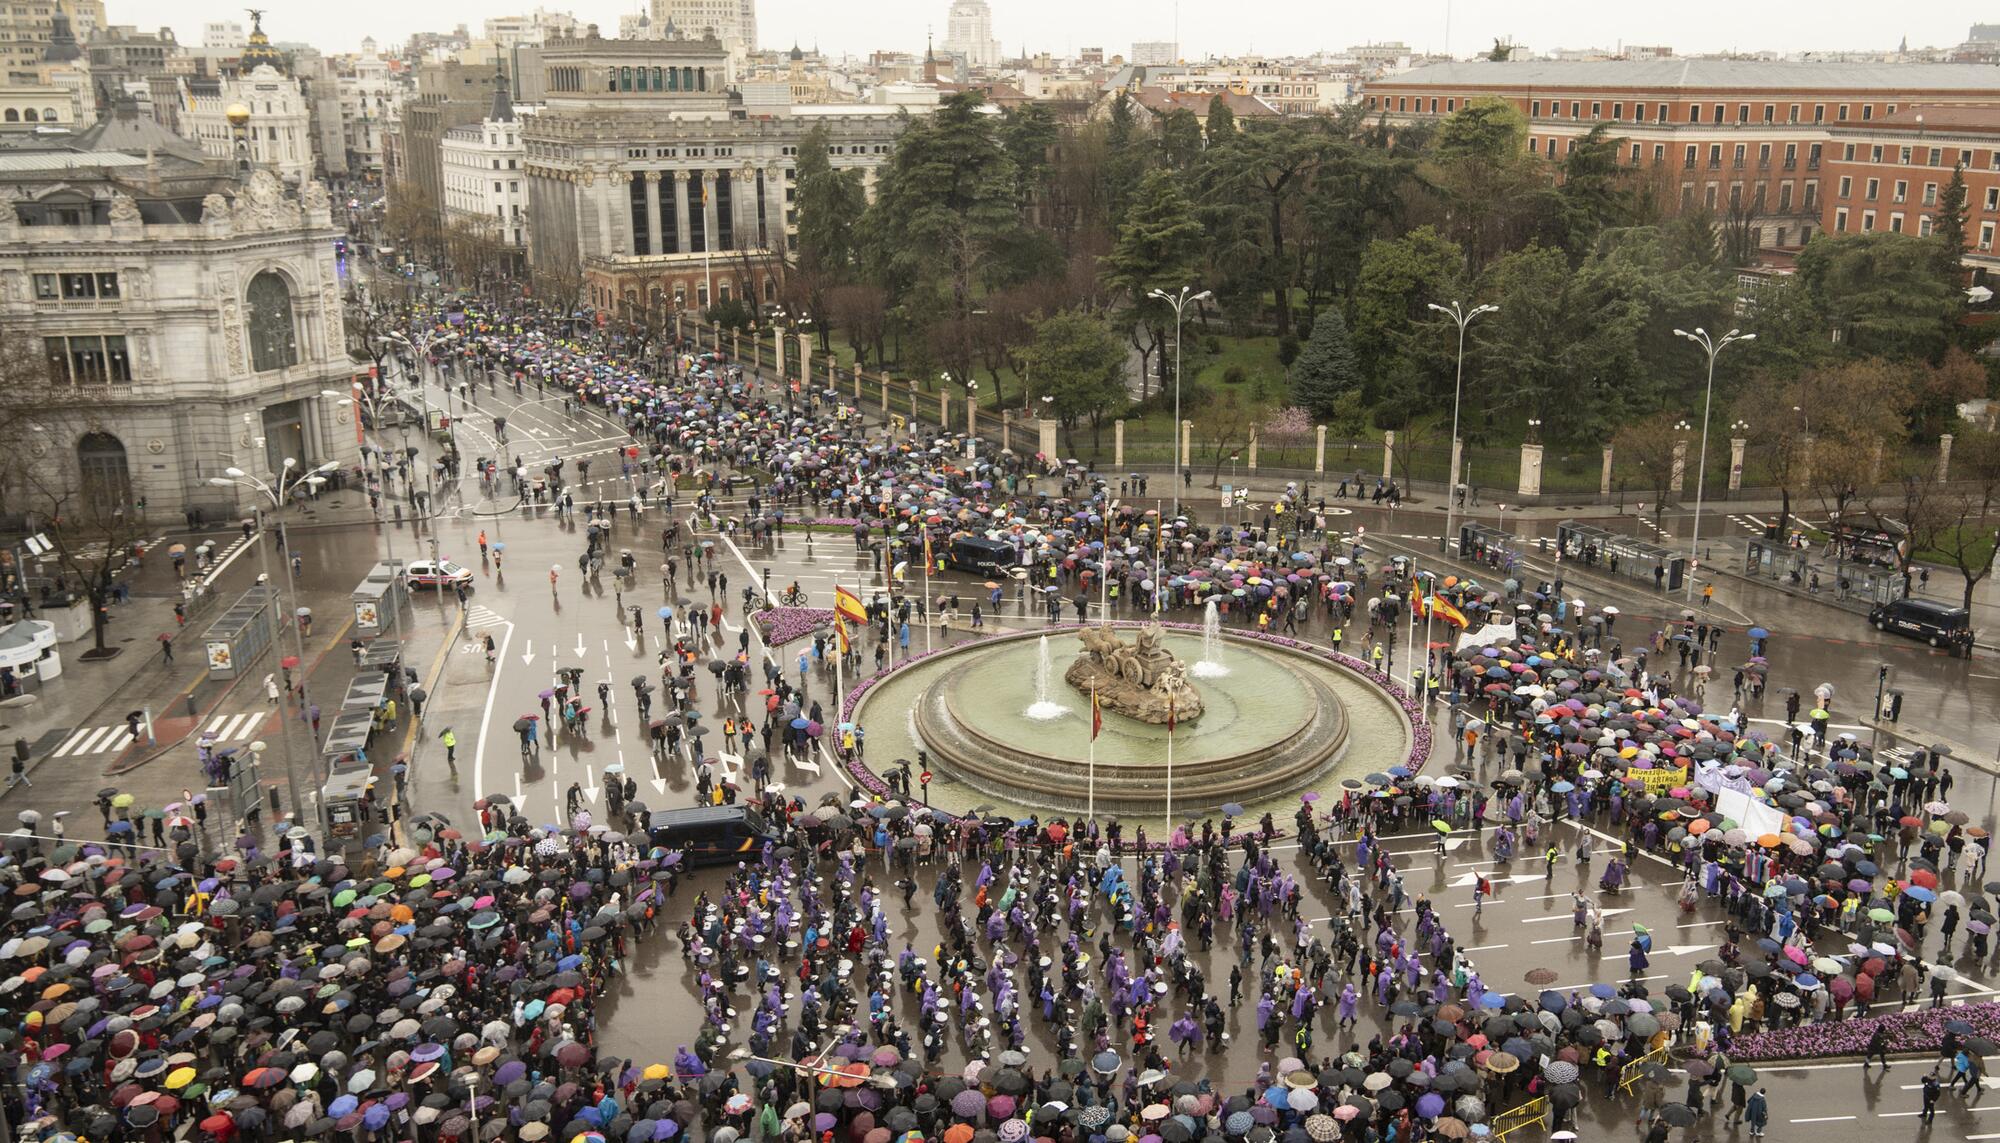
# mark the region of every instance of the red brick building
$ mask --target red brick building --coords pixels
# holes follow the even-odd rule
[[[1476,98],[1497,96],[1514,104],[1528,120],[1530,150],[1559,162],[1577,140],[1602,122],[1620,139],[1622,160],[1653,175],[1655,192],[1670,211],[1702,203],[1721,217],[1743,220],[1760,247],[1796,248],[1836,218],[1830,157],[1837,134],[1845,155],[1845,132],[1868,133],[1902,123],[1917,103],[2000,107],[2000,67],[1974,64],[1851,64],[1699,58],[1589,61],[1460,62],[1432,65],[1369,82],[1362,96],[1365,108],[1395,123],[1447,118]],[[1858,203],[1849,205],[1850,226],[1859,226]],[[1877,205],[1877,225],[1887,226],[1887,213]],[[1856,153],[1872,154],[1872,141]],[[1904,225],[1916,225],[1911,211]]]
[[[1872,123],[1836,128],[1829,140],[1823,226],[1833,234],[1884,231],[1922,235],[1931,233],[1936,206],[1957,167],[1962,167],[1967,190],[1966,265],[1980,271],[2000,269],[1994,247],[2000,223],[2000,105],[1919,105],[1905,107]]]

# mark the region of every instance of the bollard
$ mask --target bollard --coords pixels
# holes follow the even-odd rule
[[[269,799],[271,812],[275,821],[280,811],[280,801],[279,790],[274,785],[269,791]]]
[[[197,703],[192,692],[184,696],[185,704],[188,717],[193,718],[198,717]]]

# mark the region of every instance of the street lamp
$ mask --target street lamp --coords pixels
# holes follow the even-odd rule
[[[1714,367],[1716,356],[1730,344],[1754,340],[1757,335],[1740,333],[1737,329],[1732,329],[1718,339],[1710,337],[1703,328],[1698,327],[1691,333],[1677,328],[1674,335],[1693,341],[1704,350],[1707,360],[1706,383],[1701,442],[1697,472],[1697,502],[1691,533],[1685,598],[1692,600],[1694,573],[1699,561],[1698,548],[1699,527],[1705,489],[1705,462],[1710,412],[1712,408]]]
[[[1171,306],[1175,314],[1175,382],[1174,419],[1171,427],[1174,443],[1175,466],[1170,481],[1173,491],[1173,517],[1179,518],[1180,491],[1185,458],[1182,448],[1181,405],[1181,368],[1182,322],[1186,306],[1211,298],[1211,292],[1206,290],[1190,294],[1191,286],[1184,286],[1175,294],[1169,294],[1160,289],[1151,290],[1147,296]]]
[[[299,471],[296,459],[287,457],[274,481],[269,483],[234,466],[223,469],[226,475],[209,478],[209,485],[258,492],[269,504],[274,514],[280,513],[288,497],[298,488],[315,489],[326,482],[326,475],[339,467],[339,461],[330,461],[309,470]],[[308,711],[308,675],[302,628],[297,622],[297,592],[289,561],[282,561],[286,583],[286,615],[291,619],[295,650],[301,665],[298,688],[298,710]],[[289,725],[281,718],[280,741],[283,748],[286,778],[293,813],[303,822],[304,803],[300,797]],[[270,583],[268,548],[259,538],[258,549],[264,582]],[[319,809],[322,839],[328,839],[322,798]]]
[[[1544,423],[1542,419],[1536,418],[1531,418],[1526,422],[1528,443],[1539,443],[1539,429]]]
[[[1454,300],[1447,306],[1429,302],[1428,308],[1451,318],[1457,326],[1458,338],[1456,376],[1454,390],[1450,467],[1447,490],[1445,531],[1443,539],[1445,550],[1449,552],[1453,528],[1461,454],[1459,431],[1466,332],[1470,322],[1485,313],[1498,313],[1499,306],[1490,304],[1479,304],[1467,311],[1458,300]]]

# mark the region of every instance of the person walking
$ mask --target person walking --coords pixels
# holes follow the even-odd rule
[[[1887,1035],[1883,1026],[1878,1023],[1875,1027],[1865,1050],[1864,1059],[1864,1072],[1876,1058],[1880,1058],[1885,1073],[1890,1066],[1886,1049],[1887,1045]]]
[[[157,637],[160,644],[164,663],[173,663],[172,635],[168,633],[161,633]]]
[[[455,751],[457,740],[454,731],[450,726],[446,726],[439,735],[439,739],[447,752],[447,765],[455,773]]]
[[[1744,1109],[1743,1120],[1750,1127],[1749,1137],[1754,1140],[1762,1138],[1769,1118],[1768,1101],[1765,1088],[1760,1087],[1750,1096]]]
[[[25,737],[18,737],[14,743],[9,782],[9,787],[24,785],[32,787],[33,783],[26,777],[26,766],[31,754],[31,748]]]
[[[1936,1103],[1943,1090],[1935,1069],[1926,1074],[1921,1084],[1922,1108],[1920,1115],[1921,1121],[1927,1125],[1934,1123]]]

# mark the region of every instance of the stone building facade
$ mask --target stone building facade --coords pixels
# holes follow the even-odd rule
[[[587,302],[602,308],[650,306],[672,299],[677,308],[700,308],[735,297],[758,304],[776,297],[775,257],[787,249],[794,229],[793,175],[800,139],[816,124],[826,125],[833,166],[863,169],[871,194],[875,169],[888,159],[905,118],[896,108],[865,105],[817,105],[746,109],[741,95],[727,85],[728,51],[714,39],[585,40],[551,41],[543,49],[545,108],[523,124],[533,264],[539,272],[582,271]]]
[[[121,99],[92,130],[56,141],[24,140],[0,148],[0,337],[36,347],[49,384],[45,426],[29,438],[35,455],[67,473],[89,495],[169,518],[192,506],[235,511],[235,492],[207,485],[230,465],[267,478],[290,456],[305,464],[359,459],[352,413],[321,392],[346,393],[354,373],[346,348],[328,193],[310,180],[292,194],[267,167],[240,174],[141,116],[135,103]]]

